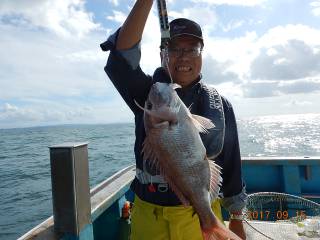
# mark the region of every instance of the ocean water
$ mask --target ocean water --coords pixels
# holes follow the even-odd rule
[[[93,187],[117,171],[126,166],[134,163],[133,147],[134,139],[134,124],[87,125],[75,125],[13,129],[0,129],[0,240],[15,239],[47,218],[52,215],[51,186],[49,152],[48,146],[66,142],[88,142],[90,186]],[[320,114],[266,116],[238,120],[238,127],[241,151],[242,157],[251,156],[320,156]]]

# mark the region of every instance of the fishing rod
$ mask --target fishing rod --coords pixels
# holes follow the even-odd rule
[[[162,55],[162,66],[167,68],[171,82],[173,84],[173,80],[170,71],[169,67],[168,44],[170,40],[170,29],[166,4],[166,0],[157,0],[158,15],[159,19],[161,35],[161,43],[160,47]]]
[[[167,47],[167,45],[170,39],[170,29],[168,19],[167,9],[165,0],[157,0],[158,13],[160,26],[161,36],[161,50]]]

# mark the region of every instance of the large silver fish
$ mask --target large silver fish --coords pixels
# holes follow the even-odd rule
[[[206,150],[201,140],[199,132],[205,132],[214,126],[212,122],[208,119],[200,116],[191,114],[189,110],[178,96],[175,90],[179,85],[175,84],[159,83],[155,83],[151,88],[144,109],[144,121],[146,133],[146,137],[143,146],[143,155],[145,161],[151,161],[151,165],[155,165],[159,170],[171,188],[185,206],[192,205],[199,218],[204,239],[241,239],[225,227],[215,216],[211,208],[211,201],[218,197],[219,187],[222,180],[220,174],[220,167],[206,157]]]

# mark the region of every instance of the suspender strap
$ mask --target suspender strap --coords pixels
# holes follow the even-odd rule
[[[163,176],[159,175],[152,175],[147,172],[142,170],[138,168],[136,168],[136,177],[139,181],[141,184],[158,183],[168,183],[164,180]]]

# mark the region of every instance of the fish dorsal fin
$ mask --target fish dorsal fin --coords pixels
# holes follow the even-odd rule
[[[202,133],[206,133],[209,131],[207,130],[215,127],[215,126],[210,119],[194,114],[191,114],[191,118],[193,123],[198,130],[198,131]]]
[[[221,170],[222,168],[214,162],[214,161],[207,158],[206,158],[209,164],[210,174],[210,195],[212,200],[216,199],[218,197],[220,189],[220,187],[222,183]]]

